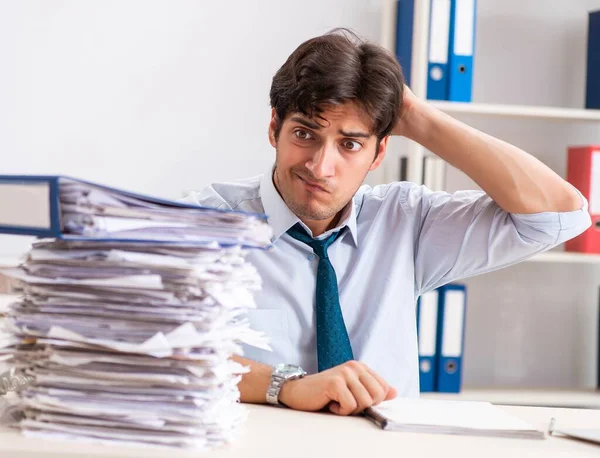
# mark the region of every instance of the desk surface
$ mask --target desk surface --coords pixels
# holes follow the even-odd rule
[[[551,407],[600,409],[600,391],[536,389],[465,389],[460,393],[456,394],[452,393],[422,393],[420,397],[428,399],[451,400],[478,401],[486,401],[496,405]]]
[[[463,436],[416,434],[382,431],[366,419],[359,417],[339,417],[329,414],[312,414],[271,407],[249,405],[249,417],[240,437],[235,443],[212,452],[199,455],[198,452],[147,448],[129,448],[114,446],[91,445],[83,443],[28,439],[12,431],[0,430],[0,458],[72,458],[76,457],[95,458],[105,457],[118,458],[192,457],[205,456],[210,458],[251,457],[267,458],[272,457],[306,458],[331,457],[373,457],[402,456],[437,457],[442,456],[481,457],[484,450],[486,458],[507,458],[513,456],[579,458],[600,456],[600,446],[574,440],[551,436],[544,440],[469,437]],[[502,408],[543,430],[547,429],[550,418],[556,417],[556,428],[600,427],[600,410],[584,409],[568,409],[512,406]],[[450,450],[461,451],[455,454],[449,454]]]

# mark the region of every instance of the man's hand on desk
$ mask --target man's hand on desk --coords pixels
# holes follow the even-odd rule
[[[338,415],[345,415],[356,414],[371,406],[376,405],[383,401],[395,398],[397,393],[395,388],[389,386],[385,380],[364,364],[356,361],[350,361],[341,365],[317,374],[309,375],[301,379],[288,381],[282,387],[279,396],[280,402],[293,409],[307,411],[318,411],[328,407],[331,412]]]

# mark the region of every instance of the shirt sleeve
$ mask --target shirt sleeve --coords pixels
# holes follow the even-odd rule
[[[184,197],[176,200],[177,202],[216,208],[221,209],[231,209],[227,202],[214,190],[213,186],[207,186],[199,191],[191,191]]]
[[[423,186],[415,185],[407,189],[403,203],[405,213],[411,214],[416,218],[414,255],[415,269],[415,293],[419,295],[453,281],[499,269],[517,263],[566,241],[584,232],[591,224],[587,200],[578,192],[582,201],[581,209],[568,212],[546,212],[530,214],[505,213],[484,191],[460,191],[453,194],[442,192],[433,192]]]

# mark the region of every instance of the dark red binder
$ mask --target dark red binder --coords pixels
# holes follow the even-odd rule
[[[600,253],[600,146],[589,145],[568,147],[567,175],[567,181],[574,185],[588,200],[589,210],[592,220],[592,225],[582,234],[570,240],[565,243],[565,250],[573,252],[594,253]]]

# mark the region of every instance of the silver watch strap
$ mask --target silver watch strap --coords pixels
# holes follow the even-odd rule
[[[273,372],[271,376],[271,380],[267,391],[266,396],[267,403],[274,405],[281,406],[283,405],[278,401],[280,391],[282,386],[286,379],[273,368]]]
[[[267,390],[266,397],[267,403],[278,406],[285,406],[279,402],[279,395],[282,387],[285,382],[302,378],[307,374],[300,366],[280,364],[273,367],[269,386]]]

